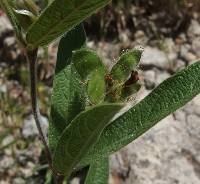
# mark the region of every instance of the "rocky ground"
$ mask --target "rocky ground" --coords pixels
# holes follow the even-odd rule
[[[111,156],[110,161],[111,168],[110,173],[110,184],[200,184],[200,96],[197,96],[194,100],[181,109],[165,119],[145,134],[116,154]],[[44,183],[44,175],[48,179],[48,175],[46,175],[46,163],[42,153],[42,147],[37,135],[37,131],[30,113],[28,89],[28,76],[22,50],[20,50],[14,37],[12,29],[5,16],[1,14],[0,19],[0,126],[0,184]],[[89,34],[88,47],[95,49],[105,58],[104,63],[110,66],[110,61],[114,61],[120,54],[128,49],[140,46],[144,48],[144,52],[140,67],[140,77],[144,85],[138,97],[138,100],[144,97],[154,88],[164,80],[193,62],[200,57],[200,23],[198,14],[194,14],[189,22],[187,27],[181,30],[174,35],[167,34],[168,29],[166,27],[160,32],[156,22],[156,18],[150,20],[146,17],[141,19],[143,23],[149,21],[147,27],[150,23],[155,28],[154,32],[160,34],[156,37],[143,26],[137,26],[133,32],[129,27],[118,30],[118,39],[109,40],[106,36],[102,39],[94,39]],[[50,57],[48,58],[44,57],[45,50],[41,50],[40,64],[38,70],[40,81],[39,88],[44,126],[47,130],[49,109],[45,108],[48,104],[52,82],[52,78],[55,61],[55,54],[56,46],[52,45],[49,49]],[[78,183],[78,178],[72,182]],[[46,65],[44,60],[50,61]]]

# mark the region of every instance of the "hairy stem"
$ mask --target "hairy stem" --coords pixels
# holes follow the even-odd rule
[[[37,48],[36,50],[30,51],[28,51],[27,55],[27,59],[29,63],[30,73],[31,92],[31,96],[32,108],[33,115],[36,123],[37,128],[39,132],[40,137],[44,145],[45,149],[45,151],[48,163],[51,169],[52,169],[52,156],[44,135],[41,126],[41,117],[38,104],[37,97],[37,61]]]
[[[29,62],[30,74],[31,92],[31,96],[32,110],[33,114],[39,134],[44,146],[46,155],[47,161],[52,172],[54,176],[54,180],[55,184],[61,184],[63,181],[64,177],[60,175],[58,174],[60,173],[55,172],[52,165],[52,155],[44,136],[41,126],[41,117],[38,104],[37,95],[37,50],[39,49],[35,49],[35,50],[27,52],[27,61]]]
[[[52,167],[52,158],[51,153],[50,151],[41,127],[41,117],[38,104],[37,95],[37,49],[33,51],[29,51],[27,54],[27,59],[29,63],[30,72],[31,94],[31,98],[32,108],[33,114],[37,128],[39,132],[40,137],[44,145],[46,157],[49,165],[51,169]]]

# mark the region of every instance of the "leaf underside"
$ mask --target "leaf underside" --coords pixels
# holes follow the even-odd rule
[[[95,160],[99,159],[103,156],[108,155],[122,148],[140,136],[156,124],[161,120],[169,115],[184,105],[191,100],[200,93],[200,60],[194,64],[190,66],[166,80],[150,93],[149,95],[123,115],[116,120],[104,130],[99,140],[94,147],[90,149],[87,155],[82,159],[81,166],[91,163]]]
[[[53,168],[59,173],[68,176],[70,175],[73,169],[80,161],[83,156],[87,153],[88,149],[94,145],[97,141],[101,134],[104,128],[109,124],[111,120],[114,116],[123,106],[120,104],[102,104],[104,105],[99,105],[89,109],[79,114],[70,124],[64,131],[61,137],[58,142],[54,155],[53,160]]]
[[[80,23],[85,19],[98,10],[106,5],[111,1],[109,0],[54,0],[44,11],[36,22],[32,25],[27,33],[26,38],[27,42],[30,46],[32,48],[38,47],[39,46],[46,45],[65,33],[66,32],[70,31],[72,28]]]
[[[73,50],[79,49],[85,45],[86,38],[83,26],[79,25],[74,29],[66,34],[60,41],[58,50],[56,68],[54,80],[52,96],[51,101],[51,117],[49,129],[49,144],[52,150],[54,149],[61,134],[66,127],[72,120],[77,114],[84,110],[85,106],[85,99],[84,92],[78,78],[79,77],[75,70],[73,66],[70,65],[71,61],[72,53]]]
[[[103,159],[92,164],[90,166],[86,179],[85,184],[108,184],[109,174],[109,159],[107,158],[103,158]]]

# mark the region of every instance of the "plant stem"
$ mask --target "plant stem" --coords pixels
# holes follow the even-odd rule
[[[35,49],[35,50],[27,52],[27,59],[29,63],[30,74],[31,92],[31,96],[32,110],[33,114],[40,137],[44,145],[45,149],[45,151],[48,163],[51,169],[52,167],[52,156],[44,135],[41,126],[41,117],[38,104],[37,95],[37,49]]]
[[[52,165],[52,155],[44,136],[41,126],[41,117],[38,104],[37,95],[37,53],[38,49],[36,49],[32,51],[28,51],[26,55],[27,59],[27,60],[29,63],[30,74],[31,92],[31,96],[32,110],[33,114],[39,134],[44,146],[45,150],[47,161],[52,172],[55,180],[55,184],[61,184],[64,178],[63,176],[59,175],[59,173],[55,172]]]

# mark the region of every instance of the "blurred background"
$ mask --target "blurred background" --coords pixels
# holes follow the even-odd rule
[[[107,7],[84,22],[88,38],[87,46],[91,48],[97,50],[100,55],[104,57],[104,62],[108,65],[120,56],[119,55],[128,49],[141,46],[145,49],[140,66],[139,75],[144,87],[140,92],[137,100],[141,99],[160,83],[171,75],[197,60],[200,56],[200,0],[116,0]],[[23,51],[19,46],[14,36],[13,29],[3,11],[0,8],[0,184],[50,184],[50,174],[47,169],[47,164],[43,151],[43,147],[38,137],[38,133],[31,115],[29,88],[29,74]],[[167,118],[144,135],[114,155],[110,156],[110,184],[200,184],[200,96],[197,96],[195,99],[183,108]],[[38,67],[38,76],[39,80],[38,87],[41,111],[43,118],[43,129],[47,131],[50,106],[50,98],[52,87],[58,41],[56,41],[47,48],[41,48],[39,52]],[[72,182],[74,184],[80,183],[79,179],[75,178]],[[42,0],[38,0],[38,3],[42,3]]]

